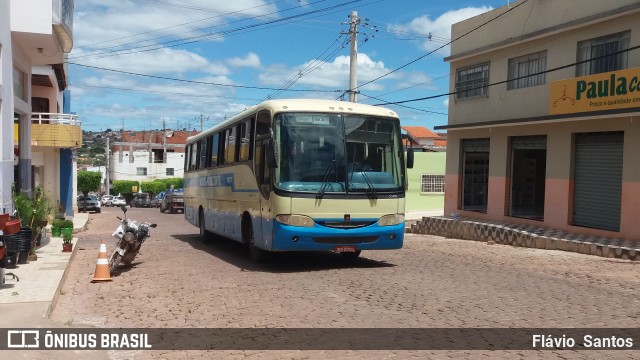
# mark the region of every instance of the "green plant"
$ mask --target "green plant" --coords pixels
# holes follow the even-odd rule
[[[63,243],[66,244],[70,244],[72,243],[73,235],[70,233],[63,233]]]
[[[131,189],[134,187],[138,187],[139,186],[139,182],[138,181],[128,180],[114,180],[112,183],[112,193],[117,194],[130,194],[133,192],[135,192]]]
[[[47,219],[54,211],[53,207],[44,193],[38,185],[34,192],[33,199],[29,198],[26,194],[18,192],[14,192],[14,204],[20,218],[22,227],[28,227],[32,229],[32,236],[31,240],[32,244],[30,253],[34,255],[37,240],[41,235],[42,229],[46,224]]]
[[[94,191],[98,191],[102,182],[102,173],[98,172],[84,171],[78,171],[77,176],[77,185],[78,191],[82,192],[85,198],[87,197],[89,192]],[[86,202],[85,200],[84,209],[86,212]]]
[[[52,228],[56,228],[60,229],[63,228],[63,223],[65,220],[63,219],[57,218],[52,221]]]
[[[37,228],[40,227],[44,220],[53,213],[53,207],[39,185],[35,190],[33,199],[29,198],[25,193],[14,193],[14,198],[15,206],[23,227]]]
[[[61,220],[61,228],[73,228],[73,221],[71,220],[63,220],[65,219]]]

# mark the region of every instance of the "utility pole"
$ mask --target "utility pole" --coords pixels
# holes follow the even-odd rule
[[[358,18],[357,11],[352,11],[350,18],[350,27],[349,31],[350,37],[350,74],[349,89],[350,97],[349,95],[350,102],[357,102],[357,36],[357,27],[360,23],[360,19]]]
[[[109,136],[107,136],[106,143],[106,194],[110,196],[110,140]]]

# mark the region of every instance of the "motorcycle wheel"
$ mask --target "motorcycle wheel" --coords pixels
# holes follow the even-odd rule
[[[109,268],[110,274],[114,274],[113,273],[117,265],[119,265],[121,259],[121,255],[117,252],[117,248],[112,255],[109,260]]]
[[[130,265],[133,261],[137,255],[141,246],[141,242],[138,242],[134,234],[128,232],[123,236],[123,240],[128,244],[128,250],[122,258],[122,263],[125,265]]]

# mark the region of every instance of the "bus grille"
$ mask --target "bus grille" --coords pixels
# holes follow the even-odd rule
[[[316,237],[311,239],[316,243],[329,244],[354,244],[371,243],[376,241],[378,237],[376,236],[365,236],[361,237]]]
[[[334,228],[349,229],[354,228],[358,228],[368,226],[376,223],[376,221],[317,221],[317,223],[323,226]]]

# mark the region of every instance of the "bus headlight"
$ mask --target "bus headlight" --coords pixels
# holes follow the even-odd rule
[[[282,214],[276,216],[276,221],[286,225],[304,227],[313,227],[315,223],[313,219],[307,216],[299,215]]]
[[[385,215],[381,217],[378,221],[378,225],[381,226],[389,226],[396,225],[400,224],[404,222],[404,215],[400,214],[388,214],[390,215]]]

